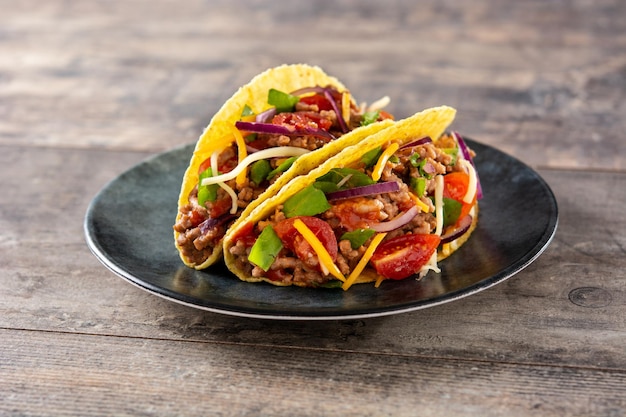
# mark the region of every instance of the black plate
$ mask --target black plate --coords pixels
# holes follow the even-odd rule
[[[174,245],[172,225],[175,219],[180,185],[194,146],[189,145],[160,154],[141,163],[119,176],[102,189],[89,206],[84,225],[88,245],[97,258],[116,274],[147,291],[173,301],[210,311],[240,316],[280,319],[342,319],[380,316],[416,310],[455,300],[490,287],[512,276],[527,266],[541,254],[554,236],[558,220],[557,202],[550,188],[536,172],[518,160],[492,147],[469,140],[468,144],[478,153],[475,161],[484,191],[484,197],[481,201],[478,227],[466,244],[439,265],[442,271],[439,275],[431,272],[422,280],[385,281],[378,289],[371,284],[358,285],[345,292],[340,289],[311,289],[295,287],[277,287],[263,283],[254,284],[242,282],[229,272],[222,263],[203,271],[197,271],[184,266]]]

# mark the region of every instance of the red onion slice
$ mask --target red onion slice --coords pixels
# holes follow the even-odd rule
[[[201,223],[199,225],[200,231],[202,235],[206,234],[212,229],[237,217],[238,216],[228,213],[223,215],[216,218],[209,218]]]
[[[333,109],[336,114],[339,125],[342,132],[343,133],[345,133],[349,131],[349,130],[343,117],[341,109],[339,108],[332,95],[330,91],[331,90],[325,89],[324,94],[326,98],[330,103]]]
[[[404,145],[400,147],[400,149],[417,146],[422,145],[428,143],[432,143],[432,139],[429,137],[427,136],[422,138]]]
[[[388,182],[378,183],[369,185],[356,187],[344,190],[336,191],[328,193],[326,195],[328,201],[334,201],[369,195],[394,192],[401,190],[398,183],[394,181],[390,181]]]
[[[468,231],[472,223],[473,219],[471,215],[466,215],[459,223],[459,227],[441,236],[441,243],[448,243],[457,239]]]
[[[412,208],[401,214],[396,217],[390,221],[371,225],[370,228],[380,233],[395,230],[405,225],[411,221],[419,212],[418,206],[413,206]]]
[[[269,123],[248,122],[238,121],[234,124],[240,130],[249,132],[258,133],[275,134],[291,136],[314,136],[329,140],[334,140],[335,138],[332,134],[322,129],[317,129],[309,128],[299,129],[294,126],[288,125],[280,125]]]
[[[316,87],[306,87],[292,91],[289,95],[298,96],[309,93],[323,93],[326,89],[326,88],[318,86],[314,86]]]
[[[255,122],[260,123],[266,123],[268,122],[276,115],[277,111],[275,107],[272,107],[267,110],[256,115],[255,120]]]

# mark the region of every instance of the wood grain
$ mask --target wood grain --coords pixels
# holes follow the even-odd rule
[[[517,366],[479,361],[444,360],[434,357],[415,358],[402,355],[361,354],[213,343],[121,338],[56,333],[0,331],[0,336],[5,342],[0,347],[3,360],[0,390],[5,395],[0,404],[0,414],[10,414],[16,410],[29,415],[190,415],[239,415],[366,416],[407,416],[419,411],[421,415],[479,415],[483,416],[516,415],[617,415],[626,405],[623,387],[626,382],[626,374],[618,372],[545,366]]]

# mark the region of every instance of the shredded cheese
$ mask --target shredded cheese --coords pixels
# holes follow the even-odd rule
[[[423,212],[427,213],[430,211],[430,207],[425,203],[417,196],[412,193],[408,193],[413,200],[418,208]]]
[[[234,190],[228,185],[224,183],[217,183],[218,185],[219,186],[227,192],[231,198],[231,205],[230,214],[236,214],[238,209],[238,198]]]
[[[477,175],[475,170],[473,166],[470,162],[466,160],[462,160],[463,165],[467,171],[469,178],[469,182],[467,192],[463,198],[463,202],[470,205],[473,201],[477,191]]]
[[[379,287],[384,280],[385,278],[383,276],[379,276],[376,281],[374,286],[375,288],[379,288]]]
[[[427,272],[431,270],[437,273],[440,273],[441,271],[437,264],[437,250],[435,250],[431,256],[429,260],[421,269],[419,273],[420,277],[426,274]]]
[[[348,91],[344,91],[342,94],[342,100],[341,102],[342,106],[341,111],[342,109],[342,116],[343,120],[347,123],[349,123],[350,119],[351,96]]]
[[[333,261],[329,253],[320,241],[310,229],[306,225],[303,221],[297,218],[294,222],[294,226],[298,232],[300,232],[305,240],[309,243],[317,255],[321,266],[325,267],[333,276],[343,282],[346,280],[342,273]]]
[[[240,131],[235,126],[231,126],[231,129],[235,138],[238,150],[238,163],[240,164],[247,156],[247,151],[245,141]],[[237,175],[236,180],[236,184],[241,187],[245,184],[247,177],[247,171],[248,170],[244,169]]]
[[[375,251],[378,246],[383,240],[387,233],[378,233],[372,240],[372,241],[357,265],[342,286],[342,290],[348,290],[356,280],[357,278],[365,268]]]
[[[388,96],[384,96],[367,107],[366,111],[372,111],[379,110],[385,107],[390,103],[390,99]]]
[[[372,172],[372,180],[377,181],[381,178],[384,167],[388,160],[399,148],[399,144],[395,142],[388,146],[379,158]]]
[[[237,175],[246,169],[250,164],[259,160],[280,157],[284,157],[299,156],[309,152],[308,150],[296,147],[281,146],[279,147],[269,148],[250,154],[246,157],[232,170],[226,173],[217,176],[209,177],[203,179],[201,185],[207,185],[225,182],[237,177]]]
[[[443,229],[443,196],[444,180],[443,175],[437,175],[435,178],[435,206],[436,226],[435,235],[441,236]]]

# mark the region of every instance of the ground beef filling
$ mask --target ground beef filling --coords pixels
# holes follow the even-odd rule
[[[431,143],[403,149],[396,153],[397,160],[387,163],[381,177],[381,181],[397,181],[400,185],[400,190],[396,192],[356,198],[331,203],[331,208],[319,216],[331,226],[338,241],[338,254],[335,262],[344,276],[348,276],[358,263],[370,243],[371,239],[357,249],[353,249],[349,240],[339,240],[344,232],[367,226],[354,224],[348,227],[342,222],[340,212],[348,206],[359,218],[377,222],[381,222],[395,217],[415,204],[407,185],[412,177],[422,176],[410,162],[411,155],[417,153],[432,166],[433,172],[426,184],[427,194],[432,194],[435,187],[434,175],[462,170],[453,161],[453,157]],[[236,267],[248,275],[258,278],[262,277],[288,285],[292,284],[316,287],[336,279],[331,275],[324,275],[319,268],[311,268],[311,260],[304,262],[288,249],[283,248],[270,268],[267,272],[247,261],[251,249],[250,242],[240,238],[230,250],[235,259]],[[420,212],[411,221],[400,228],[388,233],[386,239],[408,234],[432,234],[437,226],[434,214],[434,205],[430,199],[423,197],[422,201],[429,206],[429,212]],[[285,218],[280,205],[273,215],[266,220],[260,221],[255,227],[254,233],[258,235],[268,225],[274,226]]]

